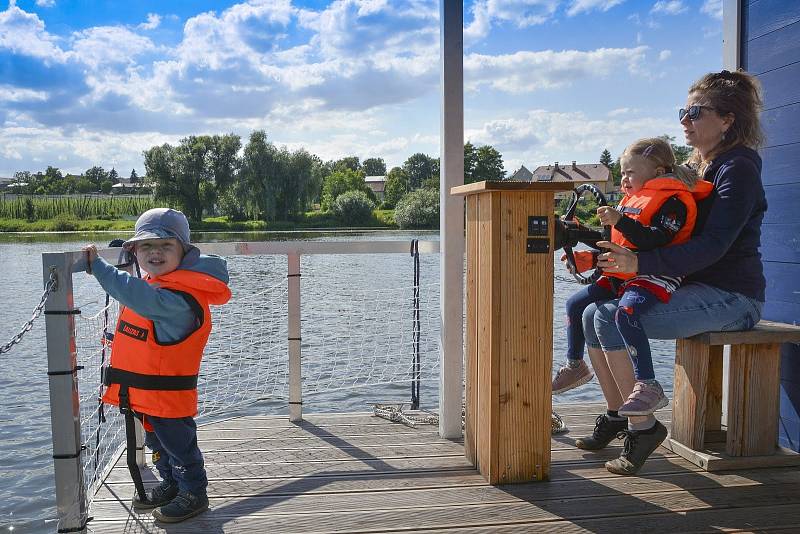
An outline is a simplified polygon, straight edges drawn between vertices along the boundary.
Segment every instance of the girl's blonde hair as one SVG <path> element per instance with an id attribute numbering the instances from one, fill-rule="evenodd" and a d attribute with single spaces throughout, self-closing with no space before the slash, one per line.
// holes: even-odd
<path id="1" fill-rule="evenodd" d="M 639 156 L 645 158 L 656 167 L 663 167 L 666 173 L 671 173 L 679 180 L 691 188 L 693 187 L 698 178 L 697 174 L 691 169 L 684 165 L 677 164 L 675 156 L 671 146 L 664 138 L 645 138 L 636 141 L 627 147 L 624 151 L 621 157 Z"/>
<path id="2" fill-rule="evenodd" d="M 765 140 L 759 117 L 763 104 L 760 82 L 753 76 L 742 71 L 723 71 L 716 73 L 710 73 L 697 80 L 689 89 L 689 94 L 697 92 L 702 100 L 700 103 L 709 107 L 720 116 L 734 115 L 734 122 L 704 162 L 698 150 L 694 149 L 689 159 L 690 163 L 702 172 L 714 157 L 736 146 L 745 146 L 755 150 L 761 147 Z"/>

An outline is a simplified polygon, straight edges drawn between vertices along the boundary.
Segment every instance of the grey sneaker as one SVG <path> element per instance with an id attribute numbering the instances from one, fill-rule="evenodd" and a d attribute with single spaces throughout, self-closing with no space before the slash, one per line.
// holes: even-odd
<path id="1" fill-rule="evenodd" d="M 625 439 L 623 451 L 619 458 L 606 462 L 605 466 L 609 472 L 622 475 L 633 475 L 637 473 L 648 458 L 659 446 L 666 438 L 668 433 L 666 427 L 656 420 L 656 425 L 653 431 L 641 432 L 626 430 L 620 433 L 618 437 Z"/>
<path id="2" fill-rule="evenodd" d="M 633 391 L 625 402 L 618 410 L 619 415 L 624 416 L 639 416 L 650 415 L 655 411 L 666 406 L 669 402 L 663 391 L 661 385 L 657 382 L 650 384 L 642 382 L 637 382 L 634 387 Z"/>
<path id="3" fill-rule="evenodd" d="M 607 446 L 621 432 L 627 429 L 628 422 L 627 419 L 615 420 L 610 419 L 605 413 L 596 418 L 596 422 L 592 436 L 576 439 L 575 443 L 576 447 L 585 450 L 599 450 Z"/>
<path id="4" fill-rule="evenodd" d="M 147 501 L 140 500 L 138 493 L 135 493 L 132 503 L 133 509 L 137 511 L 148 511 L 168 503 L 178 494 L 178 486 L 176 482 L 172 481 L 163 481 L 158 485 L 147 492 Z"/>
<path id="5" fill-rule="evenodd" d="M 560 368 L 552 382 L 552 394 L 559 394 L 585 384 L 591 380 L 594 376 L 585 361 L 581 360 L 579 366 L 573 368 L 568 366 L 564 366 Z"/>
<path id="6" fill-rule="evenodd" d="M 175 523 L 180 522 L 195 516 L 207 510 L 209 506 L 209 502 L 206 495 L 197 495 L 187 491 L 180 491 L 172 501 L 158 509 L 153 511 L 153 516 L 158 520 L 165 523 Z"/>

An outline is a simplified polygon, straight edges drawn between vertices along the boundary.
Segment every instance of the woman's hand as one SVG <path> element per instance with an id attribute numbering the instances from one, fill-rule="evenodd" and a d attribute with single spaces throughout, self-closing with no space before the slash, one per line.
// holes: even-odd
<path id="1" fill-rule="evenodd" d="M 608 251 L 599 254 L 597 266 L 603 270 L 612 273 L 629 273 L 634 274 L 638 273 L 638 256 L 633 252 L 626 248 L 608 241 L 599 241 L 597 246 Z"/>
<path id="2" fill-rule="evenodd" d="M 608 206 L 602 206 L 597 208 L 597 214 L 599 217 L 601 224 L 605 226 L 613 226 L 621 219 L 622 215 L 621 213 L 612 207 Z"/>

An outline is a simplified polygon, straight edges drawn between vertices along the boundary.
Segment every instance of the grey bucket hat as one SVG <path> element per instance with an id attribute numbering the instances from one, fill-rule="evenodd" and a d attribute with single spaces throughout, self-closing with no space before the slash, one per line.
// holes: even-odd
<path id="1" fill-rule="evenodd" d="M 180 211 L 169 208 L 154 208 L 143 213 L 137 220 L 135 226 L 135 235 L 122 245 L 126 250 L 130 250 L 136 242 L 151 239 L 161 239 L 176 238 L 183 246 L 184 250 L 190 249 L 190 231 L 188 221 L 184 214 Z"/>

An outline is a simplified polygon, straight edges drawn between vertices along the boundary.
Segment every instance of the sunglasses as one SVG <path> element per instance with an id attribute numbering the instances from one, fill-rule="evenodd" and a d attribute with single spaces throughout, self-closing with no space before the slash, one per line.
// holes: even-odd
<path id="1" fill-rule="evenodd" d="M 681 108 L 678 112 L 679 117 L 679 121 L 682 121 L 688 114 L 688 118 L 692 121 L 696 121 L 700 116 L 702 108 L 709 109 L 715 109 L 708 106 L 698 105 L 692 105 L 687 109 Z"/>

